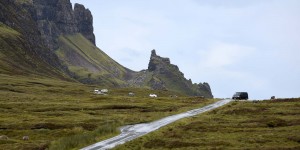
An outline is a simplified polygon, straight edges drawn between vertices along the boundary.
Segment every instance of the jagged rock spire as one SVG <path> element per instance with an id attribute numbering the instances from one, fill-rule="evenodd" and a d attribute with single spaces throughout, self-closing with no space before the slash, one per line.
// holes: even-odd
<path id="1" fill-rule="evenodd" d="M 151 57 L 154 56 L 158 56 L 156 54 L 156 50 L 154 48 L 151 52 Z"/>
<path id="2" fill-rule="evenodd" d="M 148 65 L 148 69 L 149 71 L 153 71 L 156 70 L 157 60 L 156 62 L 158 55 L 157 57 L 156 51 L 154 48 L 151 52 L 150 60 Z"/>

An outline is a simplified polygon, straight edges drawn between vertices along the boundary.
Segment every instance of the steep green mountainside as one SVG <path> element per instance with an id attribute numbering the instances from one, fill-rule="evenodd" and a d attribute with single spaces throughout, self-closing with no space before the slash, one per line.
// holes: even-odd
<path id="1" fill-rule="evenodd" d="M 0 24 L 0 50 L 1 48 L 0 55 L 0 73 L 11 74 L 22 74 L 26 75 L 33 74 L 53 74 L 54 72 L 51 67 L 46 64 L 41 60 L 36 57 L 31 53 L 28 53 L 27 49 L 28 49 L 30 45 L 28 45 L 23 37 L 23 35 L 1 23 Z"/>
<path id="2" fill-rule="evenodd" d="M 131 79 L 129 78 L 136 73 L 124 67 L 112 59 L 106 54 L 98 48 L 92 43 L 79 33 L 77 34 L 60 36 L 58 42 L 59 40 L 59 48 L 56 53 L 69 69 L 71 72 L 75 73 L 78 78 L 81 82 L 88 83 L 94 83 L 115 86 L 126 86 L 126 80 Z"/>
<path id="3" fill-rule="evenodd" d="M 57 56 L 44 46 L 42 40 L 40 40 L 40 33 L 36 30 L 37 28 L 29 13 L 30 9 L 25 9 L 21 7 L 13 2 L 8 0 L 0 1 L 0 73 L 10 74 L 11 75 L 35 75 L 53 77 L 62 79 L 66 79 L 71 80 L 68 76 L 68 71 L 61 65 L 59 60 Z"/>

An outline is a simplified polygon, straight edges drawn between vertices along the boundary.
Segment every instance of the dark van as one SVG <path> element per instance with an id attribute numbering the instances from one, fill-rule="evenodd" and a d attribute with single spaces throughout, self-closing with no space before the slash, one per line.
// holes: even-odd
<path id="1" fill-rule="evenodd" d="M 248 93 L 246 92 L 237 92 L 233 95 L 232 99 L 242 100 L 243 99 L 247 100 L 248 98 Z"/>

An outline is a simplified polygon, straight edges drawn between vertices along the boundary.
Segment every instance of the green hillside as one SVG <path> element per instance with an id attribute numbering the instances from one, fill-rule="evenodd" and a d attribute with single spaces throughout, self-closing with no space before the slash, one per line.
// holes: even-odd
<path id="1" fill-rule="evenodd" d="M 59 40 L 59 44 L 60 48 L 56 52 L 56 53 L 69 69 L 72 72 L 77 76 L 80 81 L 87 83 L 96 83 L 104 85 L 117 86 L 126 85 L 126 79 L 130 77 L 134 72 L 122 66 L 112 59 L 106 54 L 94 45 L 82 35 L 78 33 L 73 35 L 60 36 Z"/>
<path id="2" fill-rule="evenodd" d="M 35 53 L 30 50 L 31 46 L 28 42 L 24 37 L 24 35 L 13 29 L 5 25 L 0 22 L 0 73 L 3 74 L 17 75 L 34 76 L 46 76 L 54 78 L 70 79 L 57 69 L 53 67 L 46 62 L 40 57 L 38 57 Z"/>

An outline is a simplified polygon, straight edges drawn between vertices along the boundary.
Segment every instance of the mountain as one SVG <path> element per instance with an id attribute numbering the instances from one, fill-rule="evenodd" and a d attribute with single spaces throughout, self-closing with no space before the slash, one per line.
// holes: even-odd
<path id="1" fill-rule="evenodd" d="M 73 9 L 69 0 L 33 0 L 32 5 L 37 12 L 33 15 L 37 24 L 42 37 L 46 43 L 47 47 L 53 51 L 59 58 L 65 67 L 66 65 L 70 71 L 75 74 L 74 78 L 82 83 L 95 84 L 99 84 L 107 86 L 123 87 L 126 86 L 126 79 L 130 78 L 134 73 L 134 72 L 122 66 L 108 56 L 95 45 L 95 37 L 93 33 L 93 18 L 91 12 L 82 5 L 80 4 L 75 4 Z"/>
<path id="2" fill-rule="evenodd" d="M 96 46 L 93 30 L 93 18 L 90 11 L 80 4 L 75 4 L 73 9 L 70 0 L 2 0 L 0 3 L 0 40 L 1 44 L 0 61 L 0 73 L 8 74 L 33 75 L 53 77 L 65 80 L 78 81 L 87 84 L 94 84 L 112 87 L 135 87 L 148 88 L 160 90 L 169 90 L 188 95 L 212 97 L 211 91 L 208 83 L 193 84 L 191 80 L 187 80 L 177 66 L 170 63 L 169 59 L 158 56 L 154 49 L 151 55 L 148 69 L 137 72 L 131 70 L 123 66 L 111 58 Z"/>

